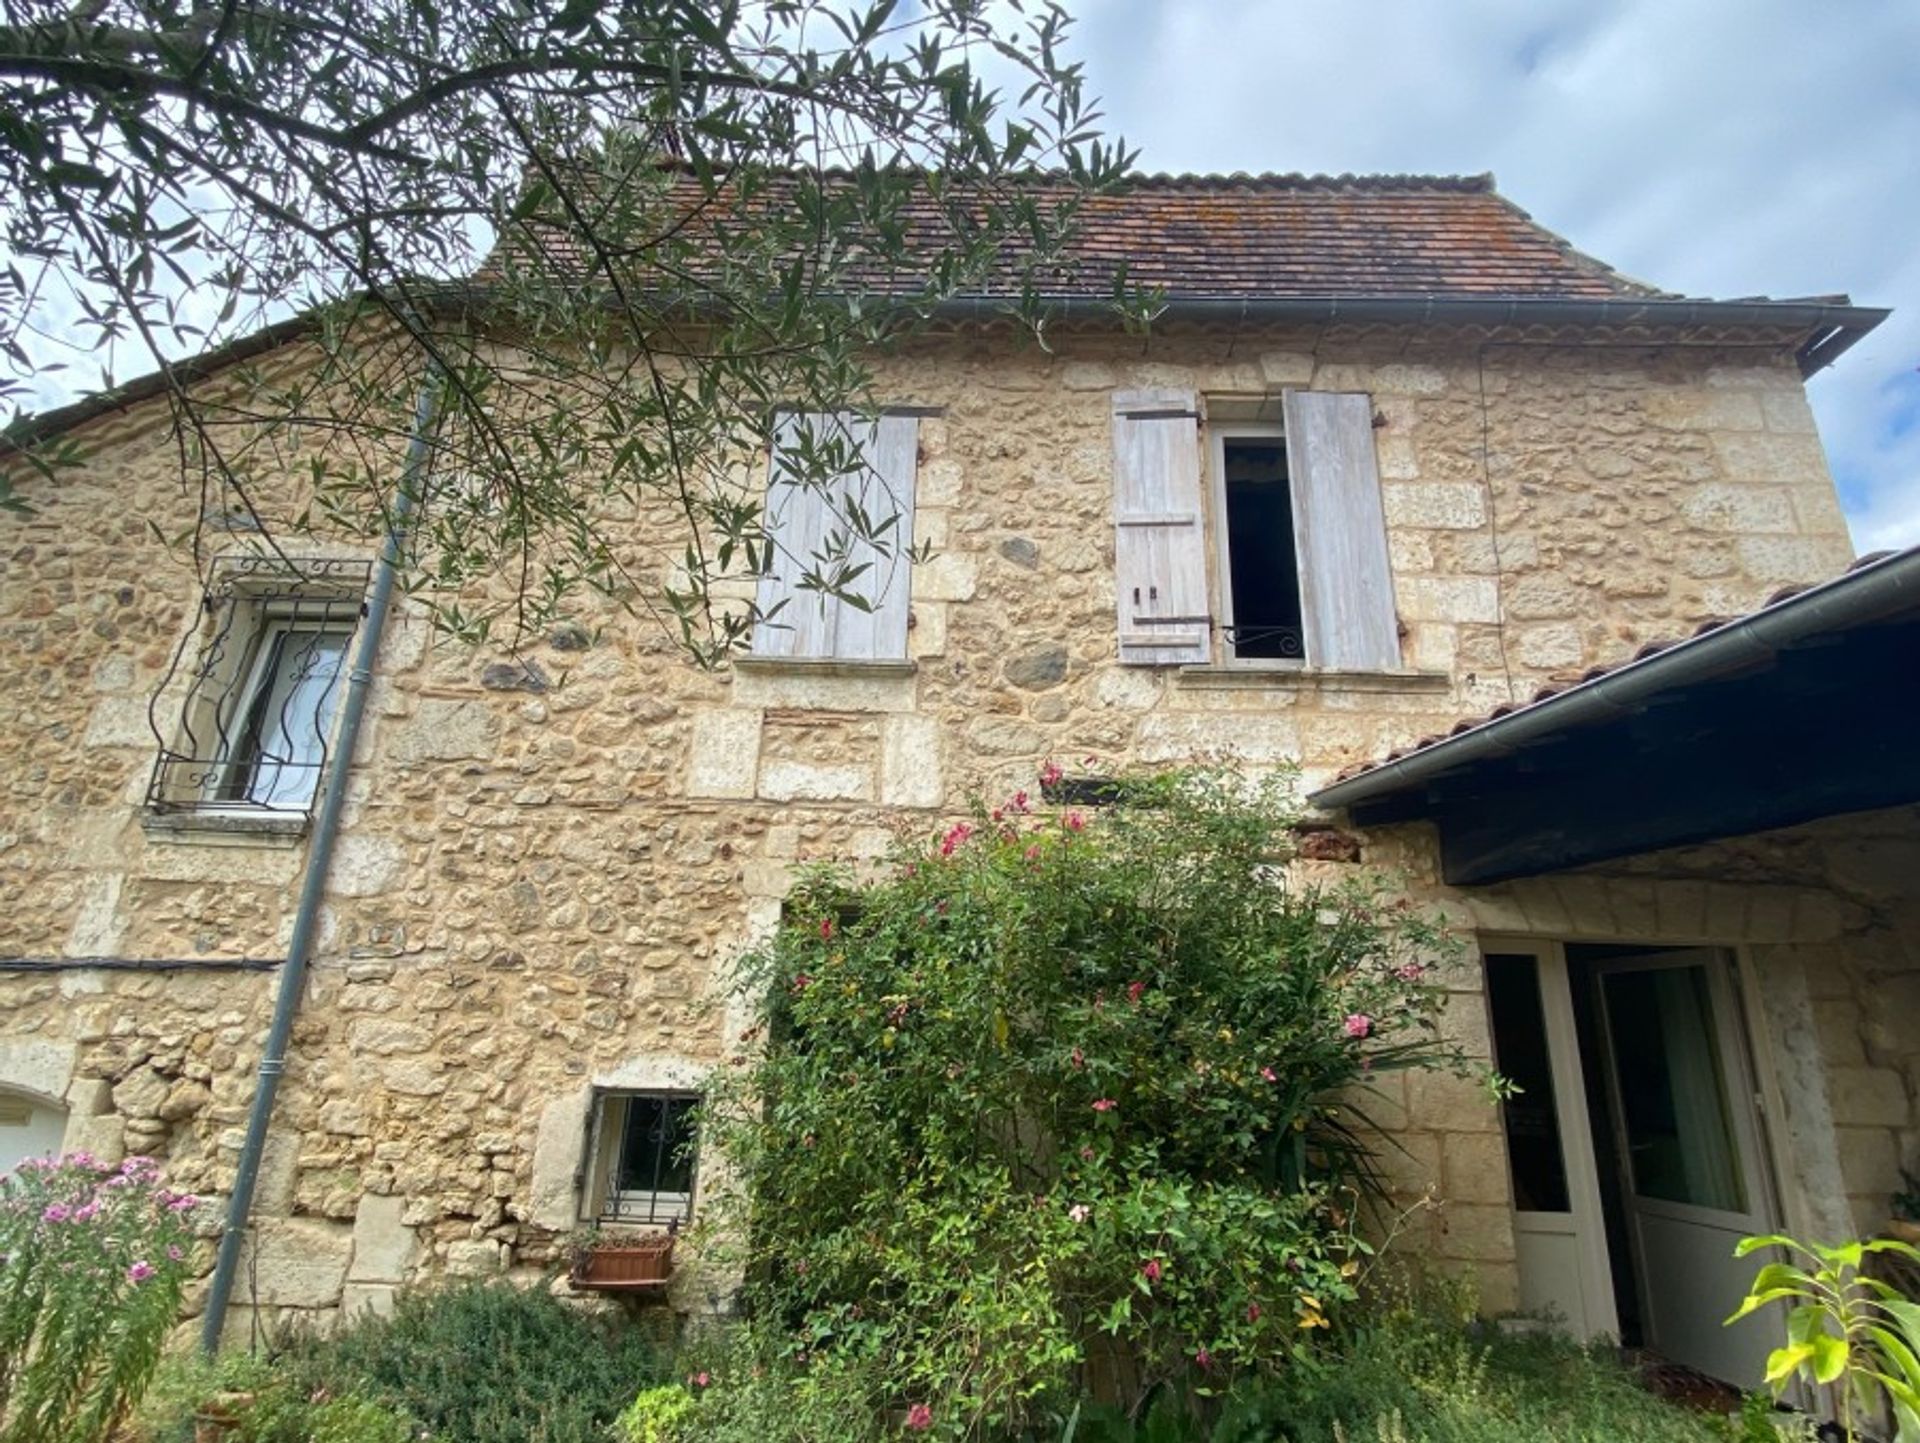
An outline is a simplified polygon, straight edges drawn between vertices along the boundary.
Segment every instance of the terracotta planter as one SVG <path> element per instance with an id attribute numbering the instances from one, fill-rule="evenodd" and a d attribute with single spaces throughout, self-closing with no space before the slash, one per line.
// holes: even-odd
<path id="1" fill-rule="evenodd" d="M 674 1237 L 666 1236 L 616 1243 L 602 1243 L 580 1250 L 574 1257 L 570 1278 L 576 1288 L 604 1291 L 656 1291 L 665 1289 L 671 1277 Z"/>

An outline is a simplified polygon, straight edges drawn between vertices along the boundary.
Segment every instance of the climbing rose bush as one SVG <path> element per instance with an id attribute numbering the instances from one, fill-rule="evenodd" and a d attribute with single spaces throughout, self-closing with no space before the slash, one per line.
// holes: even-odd
<path id="1" fill-rule="evenodd" d="M 186 1276 L 195 1198 L 163 1188 L 155 1162 L 138 1156 L 114 1166 L 77 1152 L 58 1159 L 29 1159 L 0 1181 L 0 1443 L 98 1443 L 112 1437 L 153 1376 L 167 1330 L 178 1316 Z"/>
<path id="2" fill-rule="evenodd" d="M 1371 1079 L 1413 1065 L 1472 1070 L 1437 1027 L 1443 996 L 1430 977 L 1452 948 L 1437 928 L 1362 884 L 1321 887 L 1288 871 L 1296 807 L 1284 782 L 1249 785 L 1223 773 L 1112 777 L 1121 804 L 1097 809 L 1043 808 L 1038 786 L 981 808 L 971 820 L 901 844 L 878 871 L 822 867 L 802 879 L 776 937 L 743 960 L 740 985 L 769 1017 L 739 1038 L 740 1056 L 705 1108 L 703 1145 L 720 1149 L 737 1181 L 728 1226 L 742 1251 L 758 1331 L 774 1330 L 799 1368 L 866 1378 L 863 1408 L 943 1438 L 1022 1426 L 1077 1386 L 1093 1347 L 1124 1357 L 1142 1389 L 1169 1378 L 1206 1389 L 1283 1364 L 1349 1297 L 1363 1256 L 1362 1215 L 1376 1180 L 1364 1112 Z"/>

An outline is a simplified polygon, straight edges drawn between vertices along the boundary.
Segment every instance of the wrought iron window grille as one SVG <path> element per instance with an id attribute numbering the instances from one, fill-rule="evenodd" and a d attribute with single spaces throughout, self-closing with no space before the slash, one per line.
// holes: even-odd
<path id="1" fill-rule="evenodd" d="M 374 564 L 365 558 L 282 558 L 250 555 L 216 558 L 201 603 L 201 625 L 184 639 L 148 705 L 149 724 L 159 745 L 146 803 L 152 813 L 306 818 L 324 776 L 352 638 L 365 608 L 363 598 Z"/>
<path id="2" fill-rule="evenodd" d="M 695 1153 L 692 1114 L 700 1100 L 696 1094 L 671 1092 L 617 1092 L 600 1094 L 592 1113 L 588 1155 L 590 1184 L 594 1194 L 588 1213 L 600 1223 L 682 1226 L 691 1219 L 695 1189 Z"/>

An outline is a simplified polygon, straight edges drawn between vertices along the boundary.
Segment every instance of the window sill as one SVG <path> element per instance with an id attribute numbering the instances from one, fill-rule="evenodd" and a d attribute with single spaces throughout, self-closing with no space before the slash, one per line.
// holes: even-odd
<path id="1" fill-rule="evenodd" d="M 841 676 L 873 679 L 912 676 L 918 671 L 917 662 L 911 659 L 889 660 L 857 660 L 833 658 L 791 657 L 764 657 L 747 655 L 734 658 L 732 664 L 735 670 L 747 675 Z"/>
<path id="2" fill-rule="evenodd" d="M 1205 690 L 1288 689 L 1365 692 L 1446 692 L 1452 687 L 1452 674 L 1441 671 L 1345 671 L 1297 665 L 1265 666 L 1183 666 L 1175 672 L 1176 685 L 1183 689 Z"/>
<path id="3" fill-rule="evenodd" d="M 268 814 L 237 811 L 202 810 L 148 811 L 141 816 L 142 827 L 153 840 L 190 845 L 296 847 L 304 836 L 311 820 L 308 813 Z"/>
<path id="4" fill-rule="evenodd" d="M 917 663 L 911 660 L 865 661 L 801 658 L 742 658 L 735 659 L 732 698 L 734 705 L 766 709 L 907 713 L 917 704 Z"/>

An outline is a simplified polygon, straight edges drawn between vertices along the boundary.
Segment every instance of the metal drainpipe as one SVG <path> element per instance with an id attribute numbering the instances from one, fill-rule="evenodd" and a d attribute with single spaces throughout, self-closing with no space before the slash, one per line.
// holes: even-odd
<path id="1" fill-rule="evenodd" d="M 435 365 L 422 383 L 391 521 L 374 576 L 334 746 L 335 765 L 330 770 L 315 823 L 292 934 L 259 1067 L 258 1078 L 206 1304 L 201 1342 L 208 1355 L 217 1350 L 235 1279 L 276 1094 L 284 1068 L 291 1029 L 301 1001 L 307 969 L 340 822 L 350 767 L 388 614 L 407 529 L 427 461 L 442 379 Z"/>

